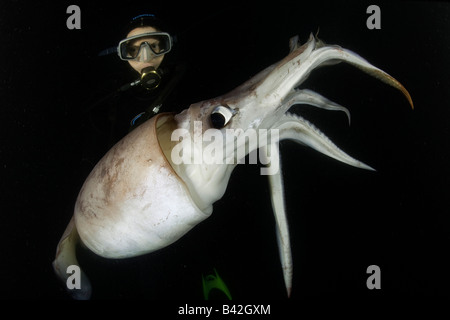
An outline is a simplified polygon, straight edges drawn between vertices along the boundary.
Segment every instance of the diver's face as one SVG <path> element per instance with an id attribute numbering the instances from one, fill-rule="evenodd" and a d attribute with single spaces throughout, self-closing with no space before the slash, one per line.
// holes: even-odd
<path id="1" fill-rule="evenodd" d="M 164 55 L 160 55 L 162 56 L 155 57 L 149 61 L 144 62 L 136 61 L 128 61 L 132 68 L 141 74 L 141 70 L 145 68 L 150 66 L 156 68 L 154 69 L 158 69 L 164 58 Z M 128 33 L 127 38 L 133 36 L 145 33 L 151 32 L 155 32 L 159 31 L 152 27 L 139 27 L 132 30 Z M 140 44 L 146 40 L 142 39 L 137 41 L 134 45 L 138 47 L 139 49 Z"/>

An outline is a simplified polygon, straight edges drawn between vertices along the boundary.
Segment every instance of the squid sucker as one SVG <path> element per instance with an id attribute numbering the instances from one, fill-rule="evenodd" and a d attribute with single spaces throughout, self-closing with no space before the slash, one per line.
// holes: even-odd
<path id="1" fill-rule="evenodd" d="M 79 242 L 100 257 L 119 259 L 143 255 L 168 246 L 179 239 L 196 225 L 211 215 L 214 203 L 224 195 L 232 171 L 243 158 L 255 151 L 259 151 L 260 161 L 265 165 L 260 172 L 268 176 L 280 258 L 287 295 L 291 296 L 293 267 L 288 224 L 285 210 L 281 163 L 278 145 L 279 141 L 288 139 L 310 147 L 330 157 L 358 168 L 373 170 L 371 167 L 353 158 L 340 149 L 313 125 L 300 116 L 289 113 L 290 106 L 300 104 L 309 105 L 329 110 L 343 111 L 350 117 L 347 109 L 313 91 L 299 88 L 313 70 L 319 67 L 344 61 L 396 88 L 404 94 L 413 109 L 413 102 L 407 90 L 394 78 L 353 52 L 336 45 L 327 45 L 311 34 L 307 42 L 300 46 L 297 36 L 290 40 L 290 53 L 282 60 L 270 66 L 227 94 L 193 104 L 187 109 L 178 114 L 164 113 L 156 115 L 128 134 L 106 153 L 93 169 L 82 186 L 75 204 L 73 216 L 57 246 L 53 267 L 57 275 L 63 282 L 71 296 L 76 299 L 90 299 L 92 292 L 90 281 L 81 269 L 81 288 L 70 288 L 66 285 L 71 273 L 67 271 L 69 266 L 78 266 L 75 247 Z"/>

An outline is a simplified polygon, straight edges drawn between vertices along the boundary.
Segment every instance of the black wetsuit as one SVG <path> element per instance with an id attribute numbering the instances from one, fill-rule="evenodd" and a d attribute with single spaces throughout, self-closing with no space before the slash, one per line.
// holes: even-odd
<path id="1" fill-rule="evenodd" d="M 104 96 L 97 99 L 85 107 L 82 126 L 83 136 L 83 150 L 82 161 L 83 171 L 88 173 L 93 167 L 109 149 L 132 130 L 156 114 L 157 110 L 164 112 L 177 112 L 187 106 L 181 106 L 177 88 L 185 72 L 185 64 L 179 63 L 168 65 L 161 65 L 162 73 L 161 82 L 157 88 L 150 90 L 138 85 L 124 90 L 127 84 L 137 79 L 136 74 L 128 79 L 118 79 L 110 78 L 106 80 L 108 88 L 98 89 Z"/>

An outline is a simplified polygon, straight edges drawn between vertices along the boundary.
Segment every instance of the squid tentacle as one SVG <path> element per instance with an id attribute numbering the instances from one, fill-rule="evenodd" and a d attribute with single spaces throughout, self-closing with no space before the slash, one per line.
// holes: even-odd
<path id="1" fill-rule="evenodd" d="M 347 108 L 340 105 L 311 90 L 307 89 L 296 89 L 295 91 L 287 96 L 284 104 L 288 109 L 294 105 L 299 104 L 305 104 L 319 108 L 328 110 L 337 111 L 342 111 L 346 114 L 348 119 L 349 125 L 351 124 L 351 116 L 349 111 Z"/>
<path id="2" fill-rule="evenodd" d="M 279 130 L 279 134 L 280 140 L 288 139 L 304 145 L 306 145 L 326 155 L 337 160 L 352 166 L 368 170 L 375 171 L 375 169 L 360 161 L 350 156 L 338 147 L 324 134 L 311 123 L 299 116 L 288 113 L 283 118 L 278 121 L 276 126 Z"/>
<path id="3" fill-rule="evenodd" d="M 279 150 L 277 145 L 273 144 L 270 147 L 271 159 L 277 159 L 279 170 L 275 173 L 268 176 L 270 186 L 272 207 L 274 212 L 276 227 L 276 231 L 277 241 L 285 285 L 288 297 L 290 297 L 291 293 L 293 272 L 293 267 L 289 231 L 284 199 L 284 191 L 282 173 L 281 160 Z M 264 157 L 268 154 L 267 150 L 269 146 L 262 146 L 263 152 L 259 154 Z M 263 158 L 264 163 L 268 163 L 267 158 Z"/>
<path id="4" fill-rule="evenodd" d="M 278 64 L 277 71 L 268 75 L 260 85 L 258 90 L 265 90 L 269 87 L 271 83 L 284 83 L 284 87 L 278 87 L 276 94 L 273 93 L 269 94 L 265 93 L 266 103 L 271 104 L 275 104 L 280 97 L 285 98 L 293 88 L 300 86 L 308 77 L 313 70 L 328 63 L 342 61 L 354 66 L 368 74 L 388 84 L 401 91 L 406 97 L 412 108 L 414 108 L 410 94 L 401 83 L 387 73 L 371 64 L 365 59 L 350 50 L 337 46 L 326 46 L 317 48 L 316 39 L 311 35 L 309 41 L 304 45 L 293 52 Z M 292 68 L 295 68 L 295 72 L 290 72 Z M 298 55 L 294 57 L 290 56 L 296 53 Z"/>

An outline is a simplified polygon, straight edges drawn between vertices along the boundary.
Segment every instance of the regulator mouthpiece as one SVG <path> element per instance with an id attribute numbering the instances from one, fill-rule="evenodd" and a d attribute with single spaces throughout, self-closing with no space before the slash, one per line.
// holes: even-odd
<path id="1" fill-rule="evenodd" d="M 161 75 L 154 67 L 150 66 L 143 69 L 142 68 L 141 74 L 140 83 L 145 89 L 150 90 L 156 89 L 159 85 L 161 81 Z"/>

